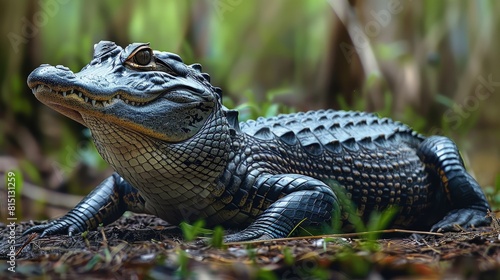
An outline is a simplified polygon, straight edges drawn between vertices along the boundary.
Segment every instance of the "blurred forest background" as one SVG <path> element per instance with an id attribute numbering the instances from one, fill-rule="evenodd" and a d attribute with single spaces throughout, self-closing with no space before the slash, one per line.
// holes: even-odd
<path id="1" fill-rule="evenodd" d="M 369 1 L 320 0 L 302 1 L 298 0 L 250 1 L 237 0 L 161 1 L 97 1 L 47 0 L 43 1 L 3 1 L 0 16 L 1 43 L 0 49 L 0 175 L 15 169 L 22 175 L 22 184 L 18 184 L 18 216 L 24 219 L 52 218 L 62 215 L 103 179 L 112 172 L 95 151 L 87 129 L 39 103 L 26 85 L 26 78 L 32 70 L 42 63 L 62 64 L 77 72 L 90 61 L 94 44 L 102 40 L 111 40 L 124 47 L 132 42 L 150 42 L 153 49 L 178 53 L 187 63 L 199 62 L 211 76 L 213 84 L 224 89 L 226 106 L 242 109 L 242 119 L 274 115 L 278 113 L 325 108 L 373 111 L 406 123 L 425 134 L 439 134 L 452 137 L 457 143 L 470 170 L 487 192 L 496 209 L 500 203 L 500 68 L 496 66 L 500 59 L 500 1 L 375 0 Z M 6 214 L 5 197 L 0 197 L 2 222 Z"/>

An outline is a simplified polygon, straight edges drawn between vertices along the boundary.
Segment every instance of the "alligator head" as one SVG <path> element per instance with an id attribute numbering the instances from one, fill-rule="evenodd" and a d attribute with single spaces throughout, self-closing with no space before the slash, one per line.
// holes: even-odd
<path id="1" fill-rule="evenodd" d="M 28 84 L 37 99 L 59 112 L 92 129 L 91 124 L 86 121 L 87 117 L 101 118 L 120 126 L 163 141 L 178 142 L 190 138 L 199 131 L 214 109 L 219 108 L 221 103 L 220 89 L 213 87 L 209 82 L 209 76 L 201 71 L 200 64 L 186 65 L 177 54 L 152 50 L 147 43 L 132 43 L 124 49 L 110 41 L 102 41 L 94 46 L 93 60 L 79 72 L 74 73 L 64 66 L 41 65 L 28 76 Z"/>
<path id="2" fill-rule="evenodd" d="M 202 72 L 199 64 L 185 65 L 179 56 L 165 52 L 153 51 L 148 44 L 134 43 L 123 49 L 112 42 L 101 42 L 95 45 L 93 60 L 79 72 L 74 73 L 64 66 L 41 65 L 28 76 L 28 84 L 34 94 L 41 102 L 88 127 L 91 131 L 93 140 L 100 155 L 129 183 L 138 190 L 146 202 L 145 210 L 174 224 L 186 218 L 184 209 L 199 209 L 194 217 L 198 218 L 208 214 L 201 210 L 208 206 L 221 189 L 216 180 L 224 170 L 229 155 L 231 128 L 230 119 L 236 120 L 237 114 L 224 108 L 221 103 L 221 91 L 210 84 L 208 75 Z"/>

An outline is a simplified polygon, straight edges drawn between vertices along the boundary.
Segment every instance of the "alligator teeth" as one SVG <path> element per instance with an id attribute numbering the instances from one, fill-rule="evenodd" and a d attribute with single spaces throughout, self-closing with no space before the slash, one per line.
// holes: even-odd
<path id="1" fill-rule="evenodd" d="M 63 96 L 63 97 L 67 97 L 68 95 L 75 94 L 80 98 L 84 100 L 84 102 L 88 103 L 95 107 L 99 107 L 100 106 L 104 107 L 109 106 L 117 101 L 115 100 L 121 100 L 130 105 L 135 106 L 142 106 L 150 103 L 149 101 L 141 102 L 135 101 L 131 101 L 122 97 L 120 94 L 117 94 L 109 100 L 105 101 L 101 101 L 95 100 L 85 95 L 84 93 L 74 89 L 69 90 L 65 91 L 58 91 L 44 85 L 36 85 L 32 90 L 33 92 L 38 91 L 47 91 L 51 93 L 53 92 Z"/>

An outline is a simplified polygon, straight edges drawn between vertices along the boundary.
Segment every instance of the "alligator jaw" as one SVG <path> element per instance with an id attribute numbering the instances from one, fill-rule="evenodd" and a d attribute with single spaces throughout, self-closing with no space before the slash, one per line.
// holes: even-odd
<path id="1" fill-rule="evenodd" d="M 60 86 L 56 89 L 41 83 L 35 84 L 28 84 L 36 98 L 49 107 L 91 129 L 92 132 L 92 124 L 87 124 L 88 117 L 95 118 L 120 125 L 124 129 L 139 132 L 150 137 L 168 142 L 173 141 L 168 134 L 161 133 L 142 124 L 132 120 L 117 115 L 117 111 L 125 113 L 135 111 L 134 115 L 140 114 L 147 105 L 156 101 L 165 93 L 161 92 L 155 94 L 151 94 L 152 98 L 144 102 L 131 101 L 126 93 L 118 92 L 109 94 L 107 100 L 99 100 L 92 95 L 79 88 L 67 89 L 69 88 L 60 89 Z"/>
<path id="2" fill-rule="evenodd" d="M 129 105 L 138 107 L 146 105 L 154 101 L 154 99 L 142 102 L 136 101 L 132 101 L 117 93 L 103 100 L 101 96 L 99 100 L 83 90 L 73 89 L 69 89 L 57 90 L 43 84 L 39 84 L 32 87 L 32 91 L 36 98 L 50 107 L 68 117 L 84 125 L 86 125 L 81 114 L 87 114 L 99 116 L 108 107 L 118 102 L 124 102 Z"/>
<path id="3" fill-rule="evenodd" d="M 102 101 L 97 101 L 89 97 L 81 91 L 73 89 L 59 91 L 42 84 L 32 86 L 32 91 L 36 98 L 50 107 L 68 117 L 84 125 L 85 125 L 82 115 L 82 113 L 97 113 L 103 109 L 105 105 Z"/>

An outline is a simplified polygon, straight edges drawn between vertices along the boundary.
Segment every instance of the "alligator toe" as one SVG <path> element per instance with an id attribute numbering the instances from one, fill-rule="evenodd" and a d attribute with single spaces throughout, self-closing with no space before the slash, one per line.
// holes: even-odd
<path id="1" fill-rule="evenodd" d="M 461 209 L 456 209 L 451 211 L 440 221 L 434 225 L 431 229 L 431 231 L 440 232 L 456 231 L 462 228 L 471 228 L 481 226 L 489 225 L 491 222 L 491 218 L 487 217 L 487 213 L 481 210 L 466 208 Z"/>

